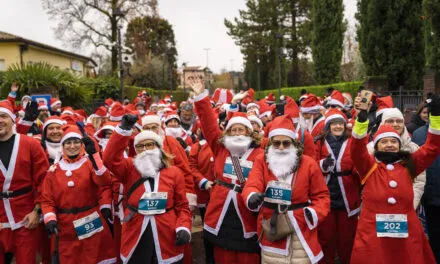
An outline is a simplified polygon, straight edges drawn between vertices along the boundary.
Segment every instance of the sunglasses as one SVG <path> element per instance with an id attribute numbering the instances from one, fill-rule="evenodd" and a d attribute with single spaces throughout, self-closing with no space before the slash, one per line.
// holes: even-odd
<path id="1" fill-rule="evenodd" d="M 278 148 L 282 145 L 285 148 L 290 148 L 290 146 L 291 146 L 293 142 L 290 140 L 287 140 L 283 141 L 272 141 L 272 145 L 276 148 Z"/>
<path id="2" fill-rule="evenodd" d="M 143 150 L 145 149 L 150 150 L 155 148 L 156 147 L 156 143 L 154 142 L 147 142 L 149 143 L 141 144 L 136 144 L 135 147 L 137 150 Z"/>

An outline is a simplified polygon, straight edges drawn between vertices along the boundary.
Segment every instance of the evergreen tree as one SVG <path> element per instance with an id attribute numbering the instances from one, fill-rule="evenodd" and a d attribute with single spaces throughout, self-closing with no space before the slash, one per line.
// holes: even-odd
<path id="1" fill-rule="evenodd" d="M 367 75 L 382 75 L 387 76 L 389 83 L 391 89 L 397 89 L 401 84 L 406 89 L 420 89 L 422 85 L 425 61 L 424 52 L 422 14 L 422 0 L 359 0 L 358 5 L 358 13 L 355 15 L 359 22 L 357 33 L 358 40 L 360 44 L 361 55 L 366 67 Z"/>
<path id="2" fill-rule="evenodd" d="M 436 0 L 423 0 L 423 10 L 424 14 L 423 19 L 425 22 L 425 49 L 426 63 L 429 68 L 433 69 L 436 73 L 440 73 L 440 1 Z"/>
<path id="3" fill-rule="evenodd" d="M 343 20 L 344 12 L 343 0 L 313 0 L 312 11 L 312 22 L 313 26 L 312 35 L 312 51 L 314 66 L 314 70 L 313 74 L 315 79 L 318 84 L 329 84 L 340 80 L 340 73 L 344 34 L 346 28 L 346 24 Z"/>

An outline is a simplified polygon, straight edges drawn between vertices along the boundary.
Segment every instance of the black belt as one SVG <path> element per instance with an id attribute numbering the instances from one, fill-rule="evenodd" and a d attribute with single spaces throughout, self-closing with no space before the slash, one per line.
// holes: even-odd
<path id="1" fill-rule="evenodd" d="M 88 206 L 82 207 L 76 207 L 65 209 L 67 208 L 57 208 L 57 213 L 60 214 L 78 214 L 78 213 L 87 211 L 91 209 L 92 209 L 98 205 L 97 202 L 96 204 Z"/>
<path id="2" fill-rule="evenodd" d="M 331 172 L 330 174 L 333 176 L 341 177 L 346 176 L 352 175 L 352 171 L 344 171 L 340 172 Z"/>
<path id="3" fill-rule="evenodd" d="M 238 193 L 242 193 L 242 187 L 240 185 L 229 183 L 222 181 L 221 181 L 217 179 L 215 182 L 219 185 L 225 187 L 234 191 Z"/>
<path id="4" fill-rule="evenodd" d="M 285 205 L 274 203 L 266 202 L 266 200 L 263 204 L 264 207 L 275 210 L 279 209 L 282 211 L 286 211 L 295 210 L 309 206 L 310 204 L 309 202 L 294 204 L 289 205 Z"/>
<path id="5" fill-rule="evenodd" d="M 22 195 L 26 194 L 32 191 L 32 186 L 27 186 L 29 187 L 26 187 L 19 189 L 15 191 L 11 191 L 3 192 L 0 193 L 0 198 L 4 199 L 8 199 Z"/>

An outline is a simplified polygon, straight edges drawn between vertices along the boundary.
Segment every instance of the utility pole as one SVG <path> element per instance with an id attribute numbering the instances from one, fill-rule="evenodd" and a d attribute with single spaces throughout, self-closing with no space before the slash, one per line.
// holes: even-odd
<path id="1" fill-rule="evenodd" d="M 206 68 L 209 68 L 209 52 L 211 48 L 204 48 L 204 49 L 206 53 Z"/>

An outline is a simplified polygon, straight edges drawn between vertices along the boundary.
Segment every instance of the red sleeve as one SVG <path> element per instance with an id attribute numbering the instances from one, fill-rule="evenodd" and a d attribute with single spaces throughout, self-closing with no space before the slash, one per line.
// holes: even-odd
<path id="1" fill-rule="evenodd" d="M 304 134 L 304 152 L 303 154 L 313 158 L 315 157 L 317 152 L 313 137 L 311 135 L 308 131 L 305 131 Z M 301 131 L 298 132 L 301 133 Z M 300 136 L 301 138 L 301 135 Z"/>
<path id="2" fill-rule="evenodd" d="M 32 171 L 33 184 L 36 190 L 36 196 L 35 203 L 40 203 L 42 198 L 42 185 L 48 169 L 49 167 L 49 163 L 46 154 L 38 141 L 32 139 L 30 141 L 32 157 L 32 161 L 31 165 L 32 167 L 31 171 Z"/>
<path id="3" fill-rule="evenodd" d="M 45 219 L 49 217 L 49 216 L 56 217 L 56 206 L 52 191 L 55 187 L 52 182 L 55 176 L 56 175 L 52 172 L 48 172 L 47 175 L 44 180 L 42 186 L 41 207 L 44 218 Z"/>
<path id="4" fill-rule="evenodd" d="M 104 208 L 108 208 L 111 209 L 112 197 L 112 184 L 110 171 L 104 167 L 99 171 L 95 171 L 91 162 L 89 160 L 88 163 L 89 169 L 92 174 L 92 178 L 95 184 L 98 186 L 100 195 L 99 197 L 99 201 L 100 209 Z"/>
<path id="5" fill-rule="evenodd" d="M 125 183 L 127 177 L 129 173 L 129 160 L 125 159 L 123 155 L 130 138 L 131 131 L 126 131 L 122 129 L 117 126 L 114 133 L 113 133 L 103 154 L 103 162 L 106 167 L 122 182 Z"/>
<path id="6" fill-rule="evenodd" d="M 200 152 L 199 151 L 200 145 L 197 143 L 196 143 L 192 145 L 188 160 L 189 160 L 189 166 L 191 170 L 193 177 L 194 175 L 194 180 L 195 186 L 199 186 L 200 181 L 202 181 L 204 177 L 202 173 L 199 170 L 198 157 Z"/>
<path id="7" fill-rule="evenodd" d="M 366 176 L 375 163 L 374 159 L 369 153 L 367 149 L 368 139 L 369 135 L 367 134 L 360 138 L 356 138 L 353 133 L 350 149 L 351 158 L 360 176 L 361 180 Z"/>
<path id="8" fill-rule="evenodd" d="M 242 197 L 245 202 L 247 208 L 252 211 L 258 211 L 258 209 L 256 210 L 251 210 L 248 206 L 248 205 L 247 201 L 251 194 L 256 193 L 263 193 L 265 192 L 264 169 L 264 165 L 263 165 L 265 161 L 264 153 L 260 153 L 255 159 L 255 161 L 250 172 L 242 192 Z"/>
<path id="9" fill-rule="evenodd" d="M 20 118 L 16 124 L 16 129 L 17 133 L 27 135 L 27 134 L 29 130 L 33 124 L 34 123 L 30 121 L 26 121 Z"/>
<path id="10" fill-rule="evenodd" d="M 185 183 L 183 177 L 179 177 L 182 172 L 177 168 L 175 168 L 176 177 L 174 177 L 175 182 L 174 195 L 174 208 L 177 216 L 176 229 L 181 228 L 185 228 L 191 233 L 191 229 L 192 221 L 191 214 L 185 192 Z"/>
<path id="11" fill-rule="evenodd" d="M 203 134 L 214 154 L 216 156 L 220 149 L 220 145 L 218 141 L 221 136 L 221 132 L 218 125 L 217 121 L 217 117 L 213 111 L 208 95 L 200 101 L 195 101 L 195 107 L 198 114 Z"/>

